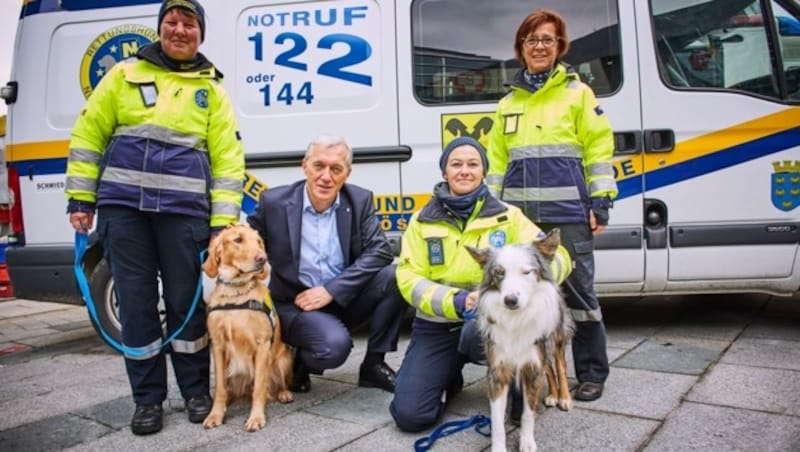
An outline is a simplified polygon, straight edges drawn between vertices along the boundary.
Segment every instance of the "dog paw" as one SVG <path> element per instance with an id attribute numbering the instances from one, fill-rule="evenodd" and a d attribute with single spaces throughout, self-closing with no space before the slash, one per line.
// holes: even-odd
<path id="1" fill-rule="evenodd" d="M 569 411 L 571 410 L 573 406 L 573 402 L 571 398 L 567 399 L 559 400 L 557 405 L 560 410 L 565 411 Z"/>
<path id="2" fill-rule="evenodd" d="M 544 400 L 544 405 L 548 407 L 552 407 L 556 406 L 559 402 L 557 398 L 552 396 L 547 396 Z"/>
<path id="3" fill-rule="evenodd" d="M 288 403 L 293 402 L 294 398 L 293 399 L 293 394 L 291 391 L 287 390 L 283 390 L 279 392 L 277 396 L 277 400 L 282 403 Z"/>
<path id="4" fill-rule="evenodd" d="M 245 425 L 246 431 L 250 432 L 254 432 L 259 430 L 266 424 L 266 419 L 265 415 L 261 414 L 259 415 L 251 415 L 247 421 Z"/>
<path id="5" fill-rule="evenodd" d="M 224 413 L 221 413 L 212 411 L 206 418 L 203 423 L 203 428 L 208 429 L 213 428 L 221 425 L 224 417 Z"/>
<path id="6" fill-rule="evenodd" d="M 522 452 L 536 452 L 537 450 L 537 446 L 535 440 L 531 439 L 527 439 L 521 438 L 520 442 L 519 451 Z"/>

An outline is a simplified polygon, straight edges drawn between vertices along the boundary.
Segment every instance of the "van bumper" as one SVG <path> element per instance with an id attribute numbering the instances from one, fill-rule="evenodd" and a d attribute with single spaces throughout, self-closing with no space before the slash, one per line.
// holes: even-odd
<path id="1" fill-rule="evenodd" d="M 24 247 L 7 247 L 6 252 L 6 261 L 15 296 L 21 298 L 34 300 L 82 305 L 83 301 L 79 291 L 74 273 L 74 247 L 70 245 L 36 246 L 29 245 Z"/>

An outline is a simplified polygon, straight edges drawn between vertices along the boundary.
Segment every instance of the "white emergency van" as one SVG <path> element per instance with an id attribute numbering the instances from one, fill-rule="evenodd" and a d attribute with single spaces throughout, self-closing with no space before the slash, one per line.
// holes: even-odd
<path id="1" fill-rule="evenodd" d="M 444 143 L 457 136 L 469 135 L 485 142 L 496 103 L 505 93 L 504 83 L 519 67 L 511 45 L 518 25 L 534 8 L 557 9 L 567 20 L 571 49 L 565 59 L 595 91 L 616 132 L 615 170 L 620 192 L 611 214 L 610 228 L 597 239 L 597 289 L 600 295 L 755 292 L 790 296 L 800 289 L 800 21 L 798 0 L 541 0 L 537 2 L 441 0 L 205 0 L 207 33 L 201 49 L 222 71 L 240 122 L 248 166 L 243 210 L 250 213 L 261 190 L 301 178 L 300 162 L 308 140 L 323 132 L 345 136 L 356 150 L 351 182 L 373 189 L 381 225 L 397 241 L 411 214 L 422 206 L 441 177 L 437 162 Z M 9 112 L 6 158 L 16 202 L 13 228 L 15 244 L 6 254 L 15 291 L 19 297 L 80 303 L 72 274 L 73 234 L 65 216 L 64 175 L 71 127 L 87 96 L 114 63 L 134 55 L 139 46 L 156 39 L 158 0 L 26 0 L 22 2 L 11 79 L 1 91 Z M 105 322 L 114 320 L 113 282 L 96 246 L 84 264 Z"/>

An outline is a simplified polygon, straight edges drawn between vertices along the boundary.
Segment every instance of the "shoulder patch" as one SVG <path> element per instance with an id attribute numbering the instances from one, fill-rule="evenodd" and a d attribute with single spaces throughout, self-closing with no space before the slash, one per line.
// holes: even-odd
<path id="1" fill-rule="evenodd" d="M 204 88 L 199 88 L 195 93 L 194 98 L 195 102 L 199 107 L 204 109 L 208 107 L 208 90 Z"/>

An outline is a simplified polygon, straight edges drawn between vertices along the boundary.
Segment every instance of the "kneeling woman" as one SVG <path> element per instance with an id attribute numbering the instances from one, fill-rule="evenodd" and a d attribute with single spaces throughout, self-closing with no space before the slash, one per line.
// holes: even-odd
<path id="1" fill-rule="evenodd" d="M 396 272 L 398 286 L 404 298 L 416 308 L 410 343 L 396 381 L 396 387 L 390 411 L 398 427 L 409 432 L 421 431 L 435 424 L 444 410 L 445 405 L 463 386 L 462 368 L 467 361 L 484 364 L 482 341 L 473 321 L 464 322 L 464 313 L 474 309 L 478 299 L 477 289 L 483 275 L 481 267 L 469 254 L 464 245 L 485 248 L 524 242 L 534 242 L 544 237 L 544 233 L 517 208 L 503 203 L 491 195 L 483 181 L 488 169 L 486 151 L 478 141 L 468 137 L 460 137 L 447 144 L 439 161 L 444 180 L 435 186 L 432 199 L 412 217 L 403 238 L 399 263 Z M 560 246 L 552 265 L 553 275 L 560 284 L 571 272 L 571 261 L 564 247 Z"/>

